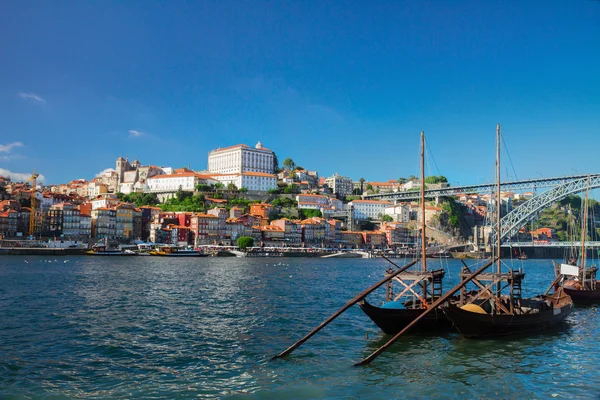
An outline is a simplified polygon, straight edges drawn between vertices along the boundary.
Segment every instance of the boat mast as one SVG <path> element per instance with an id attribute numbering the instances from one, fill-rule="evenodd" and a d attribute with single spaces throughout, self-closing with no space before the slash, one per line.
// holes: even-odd
<path id="1" fill-rule="evenodd" d="M 497 219 L 497 241 L 496 245 L 497 251 L 497 274 L 500 275 L 501 273 L 501 261 L 500 257 L 501 251 L 501 204 L 500 181 L 500 141 L 501 135 L 500 128 L 500 124 L 497 124 L 496 137 L 496 169 L 497 191 L 497 205 L 496 203 L 497 213 L 496 217 Z M 501 284 L 499 281 L 497 284 L 497 296 L 500 296 Z"/>
<path id="2" fill-rule="evenodd" d="M 582 281 L 581 283 L 584 288 L 585 286 L 585 270 L 586 256 L 585 241 L 587 234 L 587 229 L 588 207 L 589 185 L 589 175 L 587 179 L 588 181 L 586 187 L 585 198 L 583 208 L 584 206 L 584 211 L 582 224 L 581 243 L 581 258 L 582 278 L 581 276 Z"/>
<path id="3" fill-rule="evenodd" d="M 424 144 L 424 130 L 421 133 L 421 172 L 421 191 L 420 195 L 421 199 L 421 229 L 422 233 L 421 238 L 421 244 L 422 270 L 423 272 L 427 271 L 426 258 L 426 234 L 425 213 L 425 209 L 424 178 L 425 180 L 424 173 L 424 151 L 425 153 Z"/>

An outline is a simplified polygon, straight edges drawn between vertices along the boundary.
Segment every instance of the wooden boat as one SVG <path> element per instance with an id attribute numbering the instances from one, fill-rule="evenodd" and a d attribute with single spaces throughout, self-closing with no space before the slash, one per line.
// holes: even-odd
<path id="1" fill-rule="evenodd" d="M 467 295 L 466 286 L 462 286 L 459 303 L 442 308 L 444 312 L 463 336 L 467 338 L 504 336 L 534 332 L 557 325 L 569 315 L 573 308 L 573 301 L 561 287 L 556 288 L 553 294 L 547 295 L 554 285 L 551 285 L 546 294 L 525 299 L 521 297 L 522 284 L 525 274 L 519 270 L 512 270 L 507 273 L 502 273 L 500 256 L 501 242 L 501 228 L 500 207 L 501 203 L 500 188 L 500 128 L 498 124 L 496 139 L 496 171 L 497 177 L 496 204 L 497 242 L 495 247 L 497 255 L 497 267 L 495 273 L 481 274 L 471 280 L 478 288 L 477 294 Z M 461 277 L 463 281 L 472 274 L 466 266 Z M 501 289 L 509 287 L 509 294 L 503 294 Z"/>
<path id="2" fill-rule="evenodd" d="M 149 254 L 153 256 L 180 257 L 207 257 L 208 255 L 197 250 L 181 248 L 176 246 L 164 246 L 159 248 L 159 249 L 155 251 L 151 251 Z"/>
<path id="3" fill-rule="evenodd" d="M 444 269 L 434 270 L 427 270 L 426 250 L 424 185 L 421 184 L 421 240 L 421 271 L 408 270 L 396 276 L 386 283 L 386 301 L 380 308 L 363 299 L 358 303 L 363 312 L 386 334 L 396 334 L 408 325 L 442 295 L 443 291 L 442 284 L 445 273 Z M 415 331 L 424 332 L 435 330 L 448 330 L 453 326 L 440 309 L 430 313 L 415 327 Z M 422 131 L 421 136 L 421 182 L 424 183 L 424 153 L 425 149 L 424 134 Z M 394 283 L 401 285 L 399 294 L 394 294 Z M 393 273 L 391 269 L 386 272 L 388 276 Z"/>
<path id="4" fill-rule="evenodd" d="M 585 242 L 587 235 L 588 203 L 589 199 L 589 186 L 586 191 L 583 210 L 584 214 L 582 224 L 581 238 L 580 261 L 578 266 L 571 264 L 577 264 L 576 256 L 572 253 L 570 263 L 560 265 L 553 261 L 557 277 L 558 283 L 563 289 L 573 300 L 576 305 L 587 305 L 600 303 L 600 282 L 597 278 L 597 267 L 592 265 L 591 267 L 586 266 L 586 251 Z"/>

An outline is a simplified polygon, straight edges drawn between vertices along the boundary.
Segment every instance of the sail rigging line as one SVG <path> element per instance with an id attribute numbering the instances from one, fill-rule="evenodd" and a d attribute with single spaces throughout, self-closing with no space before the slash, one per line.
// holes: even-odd
<path id="1" fill-rule="evenodd" d="M 437 174 L 437 175 L 441 175 L 433 154 L 428 144 L 428 143 L 427 139 L 425 142 L 427 158 L 429 162 L 429 157 L 431 157 L 433 164 L 435 167 Z M 428 167 L 429 165 L 431 163 L 428 163 Z"/>
<path id="2" fill-rule="evenodd" d="M 513 163 L 509 153 L 508 148 L 505 141 L 503 137 L 501 137 L 501 140 L 504 147 L 504 149 L 510 164 L 514 174 L 515 180 L 519 180 L 517 175 L 516 170 Z M 507 171 L 507 176 L 509 175 Z"/>

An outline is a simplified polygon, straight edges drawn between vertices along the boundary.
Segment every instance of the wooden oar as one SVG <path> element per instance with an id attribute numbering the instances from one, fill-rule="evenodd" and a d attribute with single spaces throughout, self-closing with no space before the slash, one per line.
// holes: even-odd
<path id="1" fill-rule="evenodd" d="M 422 313 L 403 329 L 382 346 L 365 359 L 360 362 L 355 364 L 354 366 L 359 366 L 369 364 L 398 339 L 402 335 L 410 329 L 429 313 L 439 307 L 444 302 L 453 295 L 465 285 L 495 262 L 495 260 L 492 260 L 484 265 L 466 278 L 432 304 Z"/>
<path id="2" fill-rule="evenodd" d="M 390 261 L 394 265 L 400 269 L 387 276 L 382 280 L 362 292 L 351 300 L 342 308 L 327 319 L 307 335 L 281 353 L 271 358 L 272 360 L 278 358 L 286 356 L 331 322 L 349 308 L 358 302 L 362 300 L 369 294 L 390 280 L 415 264 L 419 260 L 415 260 L 402 267 L 398 267 L 397 265 Z"/>

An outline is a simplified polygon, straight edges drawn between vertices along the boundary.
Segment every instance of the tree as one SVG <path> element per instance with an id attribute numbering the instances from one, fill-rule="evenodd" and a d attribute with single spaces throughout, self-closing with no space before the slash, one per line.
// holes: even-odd
<path id="1" fill-rule="evenodd" d="M 295 170 L 299 171 L 304 170 L 304 168 L 298 165 L 296 165 L 295 168 Z"/>
<path id="2" fill-rule="evenodd" d="M 227 190 L 233 191 L 237 191 L 238 189 L 236 185 L 232 182 L 230 182 L 227 186 Z"/>
<path id="3" fill-rule="evenodd" d="M 195 187 L 197 191 L 201 192 L 205 192 L 213 190 L 214 187 L 210 185 L 206 184 L 199 184 Z"/>
<path id="4" fill-rule="evenodd" d="M 368 192 L 369 191 L 373 191 L 373 186 L 371 184 L 367 184 L 366 188 Z"/>
<path id="5" fill-rule="evenodd" d="M 393 222 L 393 218 L 389 215 L 380 213 L 378 216 L 379 220 L 383 221 L 384 222 Z"/>
<path id="6" fill-rule="evenodd" d="M 238 238 L 237 242 L 239 250 L 245 250 L 250 247 L 254 247 L 254 239 L 251 237 L 247 236 L 243 236 L 239 238 Z"/>
<path id="7" fill-rule="evenodd" d="M 223 189 L 225 186 L 222 184 L 224 183 L 218 182 L 213 186 L 217 189 Z"/>
<path id="8" fill-rule="evenodd" d="M 240 193 L 246 193 L 248 192 L 248 188 L 246 187 L 241 187 L 239 190 Z"/>
<path id="9" fill-rule="evenodd" d="M 282 166 L 283 164 L 284 169 L 292 170 L 293 169 L 295 165 L 294 161 L 290 158 L 286 158 L 283 162 Z"/>
<path id="10" fill-rule="evenodd" d="M 425 178 L 424 182 L 428 184 L 434 184 L 443 183 L 447 183 L 448 181 L 446 177 L 441 175 L 439 176 L 432 175 Z"/>
<path id="11" fill-rule="evenodd" d="M 273 155 L 273 170 L 276 174 L 277 173 L 281 172 L 279 166 L 279 164 L 277 156 L 274 152 Z"/>
<path id="12" fill-rule="evenodd" d="M 299 193 L 300 191 L 298 186 L 294 184 L 291 184 L 285 188 L 284 191 L 285 194 L 292 194 Z"/>
<path id="13" fill-rule="evenodd" d="M 398 179 L 398 183 L 401 185 L 405 184 L 408 181 L 407 178 L 401 177 L 399 178 Z"/>
<path id="14" fill-rule="evenodd" d="M 360 189 L 361 195 L 364 194 L 364 189 L 363 187 L 365 180 L 362 176 L 359 180 L 361 186 Z"/>
<path id="15" fill-rule="evenodd" d="M 314 217 L 322 217 L 322 214 L 320 210 L 314 209 L 299 209 L 298 211 L 300 219 L 306 219 Z"/>
<path id="16" fill-rule="evenodd" d="M 291 170 L 288 175 L 289 178 L 291 179 L 295 179 L 296 177 L 296 172 L 293 170 Z"/>

